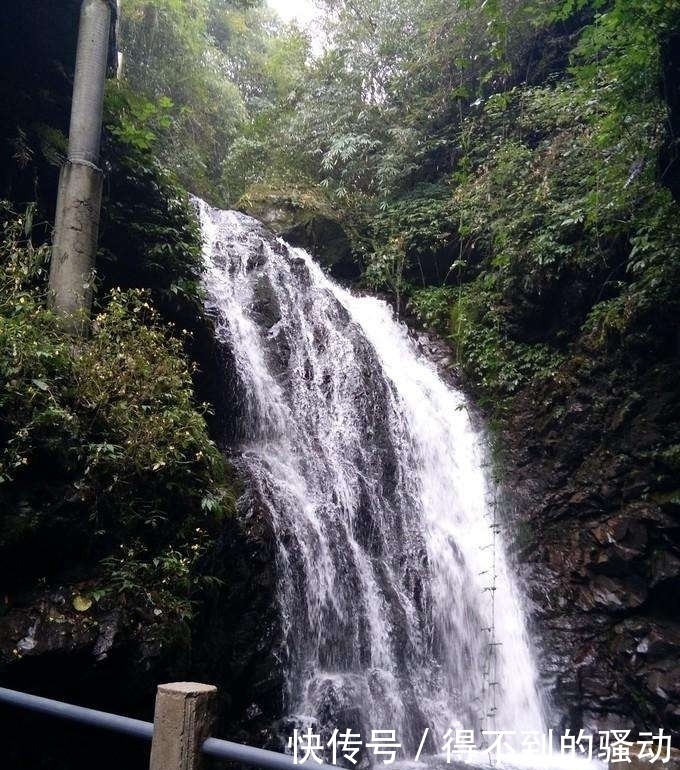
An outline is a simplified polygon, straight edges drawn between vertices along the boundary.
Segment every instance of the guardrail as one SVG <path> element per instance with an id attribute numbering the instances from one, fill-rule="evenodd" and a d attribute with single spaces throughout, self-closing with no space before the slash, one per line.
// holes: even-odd
<path id="1" fill-rule="evenodd" d="M 105 729 L 151 742 L 150 770 L 199 770 L 201 754 L 271 770 L 291 770 L 299 767 L 291 756 L 207 736 L 213 725 L 217 689 L 213 686 L 194 683 L 160 684 L 157 693 L 153 723 L 73 705 L 0 687 L 0 703 L 74 722 L 91 727 Z M 335 766 L 315 763 L 313 767 L 322 770 L 338 770 Z"/>

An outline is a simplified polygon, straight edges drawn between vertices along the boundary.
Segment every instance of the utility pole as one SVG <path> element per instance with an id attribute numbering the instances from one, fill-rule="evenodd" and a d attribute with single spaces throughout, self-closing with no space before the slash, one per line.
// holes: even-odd
<path id="1" fill-rule="evenodd" d="M 107 68 L 111 27 L 111 0 L 83 0 L 81 8 L 69 137 L 68 157 L 60 175 L 49 282 L 49 304 L 55 311 L 64 330 L 74 335 L 85 336 L 88 330 L 93 291 L 92 284 L 95 255 L 97 246 L 103 181 L 103 172 L 98 168 L 102 125 L 104 92 Z"/>

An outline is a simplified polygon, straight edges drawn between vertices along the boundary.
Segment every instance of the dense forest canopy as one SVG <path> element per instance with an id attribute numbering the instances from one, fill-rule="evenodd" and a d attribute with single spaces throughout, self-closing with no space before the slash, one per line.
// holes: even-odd
<path id="1" fill-rule="evenodd" d="M 163 138 L 159 150 L 187 187 L 223 205 L 245 205 L 273 191 L 297 200 L 322 198 L 353 229 L 355 254 L 367 285 L 392 292 L 429 323 L 445 327 L 476 383 L 487 382 L 501 394 L 515 389 L 538 371 L 553 371 L 573 335 L 582 329 L 593 342 L 625 334 L 629 323 L 662 300 L 669 301 L 678 276 L 675 261 L 667 258 L 678 238 L 675 196 L 678 192 L 678 6 L 661 0 L 511 0 L 493 2 L 412 0 L 322 3 L 323 47 L 314 51 L 308 30 L 282 23 L 262 2 L 131 0 L 124 4 L 122 36 L 128 84 L 164 111 Z M 567 303 L 564 318 L 549 318 L 554 299 L 569 284 Z"/>

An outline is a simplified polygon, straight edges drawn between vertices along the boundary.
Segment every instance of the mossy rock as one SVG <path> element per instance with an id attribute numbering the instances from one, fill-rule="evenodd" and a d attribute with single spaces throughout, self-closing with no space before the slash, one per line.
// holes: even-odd
<path id="1" fill-rule="evenodd" d="M 277 235 L 283 238 L 292 245 L 306 249 L 333 277 L 341 281 L 353 281 L 359 278 L 361 271 L 360 265 L 355 256 L 349 234 L 339 214 L 322 192 L 317 189 L 296 187 L 280 188 L 252 185 L 237 203 L 237 209 L 260 220 Z"/>

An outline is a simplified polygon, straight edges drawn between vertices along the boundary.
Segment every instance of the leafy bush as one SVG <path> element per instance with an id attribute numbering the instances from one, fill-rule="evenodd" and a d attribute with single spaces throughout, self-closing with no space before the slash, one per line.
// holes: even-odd
<path id="1" fill-rule="evenodd" d="M 125 592 L 137 603 L 151 602 L 167 622 L 187 617 L 197 578 L 194 569 L 220 519 L 234 508 L 235 484 L 223 457 L 208 435 L 204 415 L 208 405 L 194 403 L 191 367 L 183 354 L 182 341 L 163 325 L 145 290 L 112 291 L 94 321 L 91 339 L 77 344 L 60 333 L 51 312 L 39 300 L 45 250 L 33 248 L 25 236 L 25 223 L 13 217 L 5 206 L 4 236 L 0 244 L 0 382 L 0 561 L 3 584 L 9 588 L 29 585 L 38 579 L 90 574 L 93 566 L 105 559 L 99 572 L 102 588 Z M 136 583 L 121 580 L 122 568 L 136 575 Z"/>
<path id="2" fill-rule="evenodd" d="M 553 378 L 565 357 L 547 345 L 522 343 L 510 338 L 500 322 L 501 317 L 497 305 L 499 297 L 476 282 L 463 288 L 450 308 L 449 337 L 458 361 L 468 381 L 478 394 L 481 401 L 501 412 L 508 398 L 535 379 Z"/>
<path id="3" fill-rule="evenodd" d="M 200 307 L 200 273 L 202 269 L 201 238 L 197 218 L 191 209 L 186 191 L 179 184 L 175 176 L 160 163 L 156 153 L 167 132 L 169 101 L 161 98 L 157 104 L 133 92 L 121 84 L 112 84 L 107 91 L 103 153 L 107 182 L 97 267 L 104 280 L 104 288 L 149 288 L 154 304 L 168 320 L 179 321 L 197 312 Z"/>
<path id="4" fill-rule="evenodd" d="M 456 302 L 459 292 L 455 287 L 443 287 L 431 287 L 415 290 L 411 295 L 409 301 L 409 308 L 420 322 L 427 328 L 446 335 L 449 330 L 452 305 Z"/>
<path id="5" fill-rule="evenodd" d="M 450 269 L 454 226 L 451 195 L 449 188 L 443 185 L 421 185 L 406 196 L 383 201 L 376 212 L 368 218 L 367 227 L 369 233 L 364 248 L 367 255 L 365 259 L 366 267 L 362 281 L 368 288 L 390 291 L 397 299 L 397 306 L 401 308 L 403 298 L 411 295 L 417 286 L 424 287 L 435 282 L 445 282 L 451 275 Z"/>
<path id="6" fill-rule="evenodd" d="M 461 363 L 473 383 L 490 397 L 513 393 L 535 378 L 551 374 L 573 345 L 582 342 L 601 352 L 628 345 L 662 349 L 677 308 L 680 263 L 677 259 L 680 227 L 676 203 L 669 192 L 659 187 L 654 170 L 663 139 L 664 110 L 659 101 L 646 99 L 639 106 L 639 116 L 623 128 L 611 93 L 616 84 L 602 82 L 583 84 L 568 81 L 540 88 L 518 88 L 488 100 L 471 130 L 472 147 L 467 174 L 460 173 L 452 196 L 459 217 L 458 234 L 465 267 L 461 273 L 464 285 L 453 305 L 452 337 Z M 473 262 L 477 267 L 477 276 L 468 269 Z"/>

